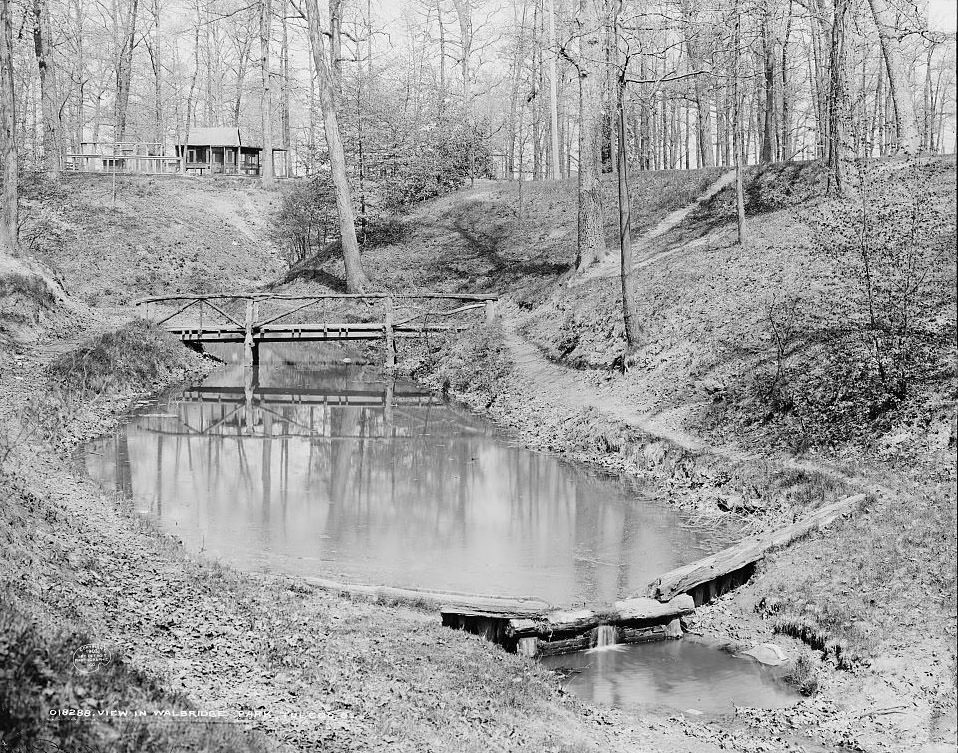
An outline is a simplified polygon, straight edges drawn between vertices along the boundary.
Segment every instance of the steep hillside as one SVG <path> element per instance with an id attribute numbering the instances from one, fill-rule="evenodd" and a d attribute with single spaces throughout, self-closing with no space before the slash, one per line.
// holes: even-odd
<path id="1" fill-rule="evenodd" d="M 90 304 L 120 305 L 141 296 L 177 292 L 197 292 L 228 288 L 249 288 L 276 275 L 281 266 L 270 241 L 270 215 L 279 202 L 279 193 L 251 181 L 175 178 L 117 177 L 115 185 L 109 176 L 68 175 L 57 185 L 38 177 L 27 179 L 22 187 L 22 240 L 25 250 L 50 267 L 63 282 L 68 292 Z"/>

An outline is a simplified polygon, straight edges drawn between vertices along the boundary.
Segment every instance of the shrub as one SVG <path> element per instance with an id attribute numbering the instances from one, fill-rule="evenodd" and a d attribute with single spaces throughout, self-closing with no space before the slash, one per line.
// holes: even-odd
<path id="1" fill-rule="evenodd" d="M 801 694 L 807 696 L 813 695 L 817 692 L 819 684 L 815 664 L 807 655 L 801 653 L 792 664 L 784 679 L 798 689 Z"/>
<path id="2" fill-rule="evenodd" d="M 850 194 L 824 202 L 814 216 L 817 252 L 829 260 L 837 276 L 851 283 L 851 296 L 846 285 L 839 296 L 833 296 L 840 318 L 848 323 L 848 333 L 837 332 L 833 341 L 842 344 L 876 391 L 878 402 L 903 398 L 912 384 L 927 373 L 930 355 L 922 345 L 937 340 L 933 317 L 948 303 L 950 294 L 939 271 L 945 267 L 951 242 L 940 232 L 951 224 L 944 204 L 933 197 L 931 166 L 911 161 L 900 164 L 879 164 L 860 161 Z"/>
<path id="3" fill-rule="evenodd" d="M 387 212 L 395 212 L 412 205 L 447 193 L 458 188 L 470 177 L 491 177 L 492 171 L 488 129 L 481 124 L 470 126 L 461 121 L 446 120 L 426 129 L 415 149 L 401 155 L 395 155 L 384 168 L 380 185 L 381 209 Z"/>
<path id="4" fill-rule="evenodd" d="M 331 237 L 338 235 L 335 196 L 330 175 L 321 174 L 295 184 L 284 192 L 281 206 L 273 219 L 274 232 L 287 262 L 291 266 L 306 260 L 328 244 Z"/>
<path id="5" fill-rule="evenodd" d="M 801 446 L 842 441 L 888 431 L 895 417 L 927 387 L 951 375 L 954 365 L 949 356 L 955 326 L 953 314 L 947 314 L 950 298 L 948 250 L 954 239 L 954 220 L 948 216 L 948 202 L 935 194 L 935 166 L 911 161 L 896 163 L 860 162 L 848 181 L 849 193 L 823 201 L 807 216 L 814 232 L 814 250 L 828 270 L 824 283 L 793 295 L 773 296 L 767 307 L 767 328 L 774 351 L 771 366 L 759 369 L 751 397 L 766 410 L 766 421 L 782 419 Z"/>
<path id="6" fill-rule="evenodd" d="M 83 399 L 110 392 L 139 391 L 149 389 L 178 372 L 185 374 L 195 366 L 195 357 L 171 335 L 145 320 L 136 319 L 116 330 L 99 334 L 78 348 L 60 356 L 47 367 L 46 374 L 55 392 L 62 396 L 69 396 L 74 399 Z"/>
<path id="7" fill-rule="evenodd" d="M 28 274 L 13 273 L 0 276 L 0 332 L 9 329 L 11 325 L 27 325 L 37 323 L 41 312 L 54 307 L 55 299 L 46 283 L 38 276 Z"/>
<path id="8" fill-rule="evenodd" d="M 458 333 L 446 340 L 440 348 L 432 353 L 433 365 L 432 369 L 442 381 L 443 389 L 463 393 L 476 393 L 486 396 L 490 403 L 500 391 L 501 385 L 512 369 L 512 363 L 503 344 L 504 337 L 500 325 L 488 324 Z"/>

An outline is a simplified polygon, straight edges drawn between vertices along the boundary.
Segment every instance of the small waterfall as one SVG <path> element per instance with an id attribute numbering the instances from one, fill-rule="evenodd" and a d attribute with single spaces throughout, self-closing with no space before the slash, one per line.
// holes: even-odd
<path id="1" fill-rule="evenodd" d="M 593 648 L 599 648 L 611 646 L 617 644 L 617 635 L 616 628 L 611 625 L 599 625 L 595 630 Z"/>
<path id="2" fill-rule="evenodd" d="M 517 652 L 521 655 L 534 658 L 538 652 L 538 639 L 534 637 L 528 637 L 526 638 L 522 638 L 518 641 Z"/>

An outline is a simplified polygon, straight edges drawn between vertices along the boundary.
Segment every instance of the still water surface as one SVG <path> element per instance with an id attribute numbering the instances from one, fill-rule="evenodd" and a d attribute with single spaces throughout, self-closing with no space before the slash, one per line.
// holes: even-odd
<path id="1" fill-rule="evenodd" d="M 762 665 L 750 659 L 737 657 L 690 635 L 682 639 L 642 644 L 622 645 L 542 659 L 544 666 L 568 673 L 564 685 L 570 692 L 595 703 L 636 710 L 675 710 L 707 715 L 732 714 L 735 706 L 774 708 L 790 706 L 798 702 L 799 695 L 782 680 L 783 670 Z"/>
<path id="2" fill-rule="evenodd" d="M 180 391 L 133 416 L 131 421 L 87 448 L 87 469 L 99 482 L 132 496 L 139 510 L 155 517 L 163 528 L 181 538 L 187 547 L 249 569 L 267 568 L 365 583 L 509 596 L 531 595 L 562 605 L 595 600 L 609 601 L 641 588 L 660 573 L 721 548 L 729 542 L 728 534 L 691 530 L 684 516 L 648 491 L 519 447 L 486 422 L 439 400 L 412 382 L 385 383 L 378 368 L 336 363 L 298 364 L 275 362 L 260 369 L 258 385 L 247 396 L 242 366 L 223 367 L 195 388 Z"/>

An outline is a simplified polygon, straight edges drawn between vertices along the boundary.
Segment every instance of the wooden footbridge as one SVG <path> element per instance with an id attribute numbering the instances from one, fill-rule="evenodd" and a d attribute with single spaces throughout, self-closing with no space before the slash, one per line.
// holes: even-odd
<path id="1" fill-rule="evenodd" d="M 259 365 L 259 344 L 264 343 L 383 340 L 386 346 L 386 366 L 391 369 L 395 364 L 395 342 L 396 338 L 419 337 L 463 330 L 477 322 L 468 315 L 482 312 L 486 321 L 495 319 L 498 296 L 489 294 L 445 293 L 394 294 L 388 293 L 338 294 L 293 294 L 262 292 L 245 293 L 185 294 L 149 297 L 136 301 L 135 305 L 145 307 L 145 317 L 166 328 L 186 343 L 198 347 L 211 343 L 243 343 L 245 347 L 245 363 L 249 366 Z M 339 321 L 332 318 L 333 313 L 353 320 Z M 443 302 L 455 304 L 452 308 L 438 308 Z"/>

